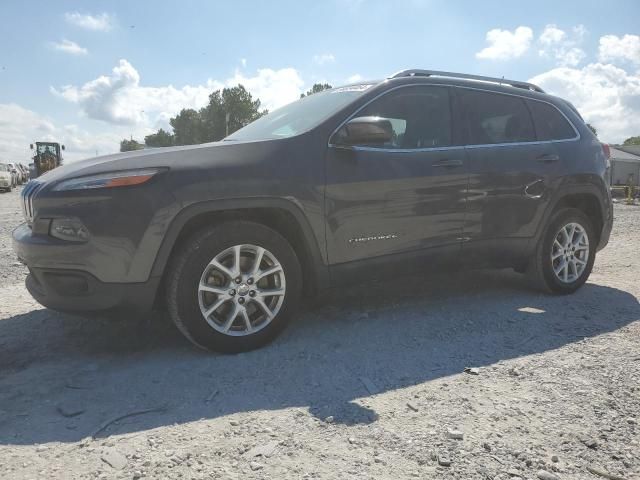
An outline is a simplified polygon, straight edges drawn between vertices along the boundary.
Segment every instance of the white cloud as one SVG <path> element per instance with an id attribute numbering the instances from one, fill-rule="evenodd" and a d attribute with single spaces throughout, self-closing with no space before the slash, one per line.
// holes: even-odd
<path id="1" fill-rule="evenodd" d="M 159 87 L 146 87 L 140 85 L 140 76 L 136 69 L 127 61 L 123 59 L 119 63 L 108 76 L 102 76 L 90 81 L 79 87 L 68 85 L 59 89 L 51 88 L 52 93 L 70 102 L 80 105 L 84 114 L 89 118 L 114 124 L 127 125 L 143 124 L 155 121 L 154 117 L 163 112 L 174 114 L 183 108 L 199 108 L 207 103 L 209 93 L 222 85 L 211 81 L 204 85 L 192 86 L 188 85 L 178 89 L 171 85 Z"/>
<path id="2" fill-rule="evenodd" d="M 313 59 L 314 63 L 315 63 L 321 66 L 326 64 L 335 62 L 335 58 L 333 54 L 329 53 L 324 53 L 322 54 L 314 55 Z"/>
<path id="3" fill-rule="evenodd" d="M 568 33 L 553 24 L 548 24 L 539 37 L 538 42 L 540 46 L 539 55 L 543 57 L 549 57 L 554 59 L 559 66 L 576 66 L 586 57 L 586 53 L 577 46 L 582 43 L 586 30 L 582 24 L 575 27 Z"/>
<path id="4" fill-rule="evenodd" d="M 254 97 L 261 100 L 263 108 L 275 109 L 298 98 L 304 83 L 297 71 L 293 68 L 273 69 L 258 69 L 256 76 L 247 76 L 238 70 L 234 76 L 222 81 L 210 79 L 203 85 L 188 85 L 178 88 L 171 85 L 154 87 L 141 85 L 139 72 L 127 60 L 122 59 L 109 75 L 103 75 L 80 86 L 67 85 L 58 89 L 51 87 L 52 93 L 70 102 L 80 106 L 85 116 L 91 119 L 100 120 L 116 125 L 159 126 L 167 127 L 168 119 L 184 108 L 201 108 L 207 104 L 209 94 L 215 90 L 240 84 L 244 85 Z"/>
<path id="5" fill-rule="evenodd" d="M 109 31 L 113 26 L 113 17 L 106 13 L 102 13 L 98 15 L 82 14 L 78 12 L 67 12 L 65 15 L 65 20 L 71 24 L 88 30 L 99 31 Z"/>
<path id="6" fill-rule="evenodd" d="M 0 158 L 6 161 L 18 161 L 24 163 L 28 163 L 29 143 L 36 139 L 47 138 L 55 131 L 54 125 L 47 119 L 39 115 L 16 104 L 0 104 Z"/>
<path id="7" fill-rule="evenodd" d="M 566 32 L 556 27 L 556 25 L 551 24 L 546 26 L 542 34 L 540 35 L 539 40 L 540 43 L 546 46 L 550 46 L 558 43 L 562 41 L 566 38 Z"/>
<path id="8" fill-rule="evenodd" d="M 127 138 L 131 135 L 140 140 L 152 132 L 146 129 L 137 130 L 133 132 L 125 129 L 111 131 L 107 132 L 91 133 L 74 124 L 68 124 L 57 130 L 57 137 L 61 143 L 65 144 L 66 148 L 65 155 L 65 161 L 69 162 L 84 158 L 111 153 L 116 153 L 119 149 L 119 143 L 123 138 Z"/>
<path id="9" fill-rule="evenodd" d="M 85 48 L 80 46 L 76 43 L 66 39 L 64 39 L 60 42 L 51 42 L 49 46 L 55 50 L 60 51 L 73 55 L 84 55 L 88 54 L 88 50 Z"/>
<path id="10" fill-rule="evenodd" d="M 171 85 L 163 86 L 143 86 L 139 72 L 126 60 L 120 60 L 118 64 L 108 75 L 104 75 L 79 86 L 68 85 L 57 89 L 52 87 L 51 91 L 57 96 L 78 106 L 85 119 L 78 125 L 57 125 L 42 115 L 15 104 L 0 104 L 0 158 L 10 158 L 27 163 L 30 157 L 29 144 L 36 140 L 56 141 L 67 145 L 65 160 L 71 161 L 99 154 L 118 152 L 120 139 L 132 137 L 140 140 L 160 127 L 168 128 L 170 118 L 184 108 L 201 108 L 207 104 L 209 95 L 214 90 L 243 84 L 254 97 L 262 100 L 262 108 L 274 109 L 299 98 L 304 83 L 297 70 L 290 68 L 276 70 L 267 68 L 258 70 L 254 76 L 238 71 L 229 78 L 220 81 L 211 79 L 200 85 L 188 85 L 178 88 Z M 99 124 L 92 124 L 89 120 L 99 120 L 110 124 L 109 129 Z"/>
<path id="11" fill-rule="evenodd" d="M 599 58 L 601 62 L 608 61 L 624 60 L 640 64 L 640 36 L 637 35 L 625 34 L 622 38 L 615 35 L 606 35 L 600 38 L 599 43 Z"/>
<path id="12" fill-rule="evenodd" d="M 241 58 L 240 62 L 243 68 L 245 68 L 247 64 L 247 62 L 246 58 Z"/>
<path id="13" fill-rule="evenodd" d="M 7 161 L 16 161 L 26 164 L 30 163 L 32 154 L 29 148 L 29 144 L 38 141 L 55 141 L 66 145 L 65 161 L 72 161 L 95 155 L 96 151 L 100 153 L 110 153 L 118 150 L 120 140 L 129 135 L 125 132 L 114 132 L 91 134 L 74 125 L 69 125 L 57 128 L 52 121 L 33 111 L 24 108 L 16 104 L 0 104 L 0 159 Z"/>
<path id="14" fill-rule="evenodd" d="M 362 75 L 358 74 L 354 74 L 347 78 L 347 81 L 350 83 L 356 83 L 362 81 L 363 79 Z"/>
<path id="15" fill-rule="evenodd" d="M 285 68 L 277 70 L 267 68 L 258 70 L 256 75 L 252 77 L 248 77 L 237 71 L 234 76 L 224 81 L 224 86 L 231 87 L 241 84 L 247 88 L 254 98 L 260 99 L 262 107 L 271 110 L 276 109 L 299 98 L 304 82 L 296 69 L 292 68 Z"/>
<path id="16" fill-rule="evenodd" d="M 625 139 L 638 133 L 640 113 L 640 72 L 633 74 L 611 64 L 593 63 L 580 68 L 559 67 L 541 74 L 531 79 L 532 83 L 538 84 L 548 92 L 571 101 L 578 109 L 587 122 L 595 126 L 602 141 L 613 143 L 620 143 Z"/>
<path id="17" fill-rule="evenodd" d="M 486 41 L 490 45 L 475 54 L 478 59 L 500 60 L 506 60 L 522 56 L 528 49 L 533 38 L 533 32 L 531 28 L 524 26 L 519 26 L 512 32 L 508 30 L 494 29 L 487 32 L 486 37 Z"/>

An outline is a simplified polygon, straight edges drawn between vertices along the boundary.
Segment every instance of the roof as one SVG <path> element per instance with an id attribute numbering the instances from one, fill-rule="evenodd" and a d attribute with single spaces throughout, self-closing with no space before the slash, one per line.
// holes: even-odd
<path id="1" fill-rule="evenodd" d="M 548 94 L 538 86 L 527 82 L 494 77 L 489 77 L 450 72 L 412 69 L 414 70 L 404 70 L 394 74 L 378 85 L 382 85 L 386 82 L 428 83 L 436 85 L 450 85 L 463 87 L 480 88 L 498 93 L 502 93 L 515 94 L 529 98 L 547 101 L 556 104 L 556 106 L 568 106 L 575 113 L 580 116 L 573 106 L 564 99 Z"/>
<path id="2" fill-rule="evenodd" d="M 452 78 L 492 83 L 500 85 L 507 85 L 525 90 L 529 90 L 541 93 L 546 93 L 539 86 L 526 82 L 501 78 L 475 75 L 453 72 L 419 69 L 407 69 L 394 74 L 389 78 L 393 79 L 419 76 L 422 77 L 439 77 Z"/>
<path id="3" fill-rule="evenodd" d="M 628 162 L 640 162 L 640 155 L 635 154 L 624 151 L 618 148 L 610 147 L 610 154 L 611 160 L 616 160 Z"/>

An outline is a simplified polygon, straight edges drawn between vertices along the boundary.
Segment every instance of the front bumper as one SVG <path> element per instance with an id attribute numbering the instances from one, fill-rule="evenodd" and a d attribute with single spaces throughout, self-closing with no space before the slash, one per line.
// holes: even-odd
<path id="1" fill-rule="evenodd" d="M 160 281 L 160 277 L 151 277 L 148 281 L 139 283 L 113 283 L 100 281 L 95 276 L 73 264 L 84 247 L 80 244 L 66 242 L 42 235 L 33 235 L 30 228 L 26 223 L 13 230 L 13 248 L 18 257 L 29 269 L 29 274 L 26 279 L 26 287 L 35 300 L 44 306 L 56 310 L 70 312 L 91 312 L 121 309 L 126 310 L 149 311 L 153 306 Z M 59 259 L 68 258 L 68 265 L 48 265 L 42 259 Z"/>

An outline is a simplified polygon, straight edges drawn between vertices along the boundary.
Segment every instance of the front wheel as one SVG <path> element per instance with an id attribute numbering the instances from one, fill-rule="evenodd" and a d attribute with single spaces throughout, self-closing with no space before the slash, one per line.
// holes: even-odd
<path id="1" fill-rule="evenodd" d="M 553 215 L 533 258 L 529 266 L 529 274 L 535 285 L 544 290 L 559 294 L 571 294 L 586 282 L 591 272 L 595 260 L 596 246 L 596 238 L 591 220 L 580 210 L 572 208 L 567 208 L 558 211 Z"/>
<path id="2" fill-rule="evenodd" d="M 178 329 L 195 345 L 208 350 L 232 353 L 247 351 L 263 346 L 275 338 L 286 325 L 300 298 L 302 277 L 300 264 L 293 249 L 284 237 L 270 228 L 257 223 L 242 221 L 234 221 L 203 229 L 191 237 L 183 246 L 171 264 L 167 287 L 169 312 Z"/>

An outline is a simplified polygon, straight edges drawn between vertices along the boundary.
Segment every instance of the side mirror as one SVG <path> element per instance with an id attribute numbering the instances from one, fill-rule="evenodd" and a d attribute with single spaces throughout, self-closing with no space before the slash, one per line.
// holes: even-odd
<path id="1" fill-rule="evenodd" d="M 61 145 L 61 148 L 64 152 L 65 148 L 65 145 Z"/>
<path id="2" fill-rule="evenodd" d="M 371 116 L 365 117 L 357 117 L 350 120 L 334 135 L 331 143 L 340 146 L 369 145 L 383 144 L 393 139 L 393 128 L 389 119 L 381 117 Z"/>
<path id="3" fill-rule="evenodd" d="M 32 151 L 34 147 L 33 144 L 30 144 L 30 148 Z"/>

